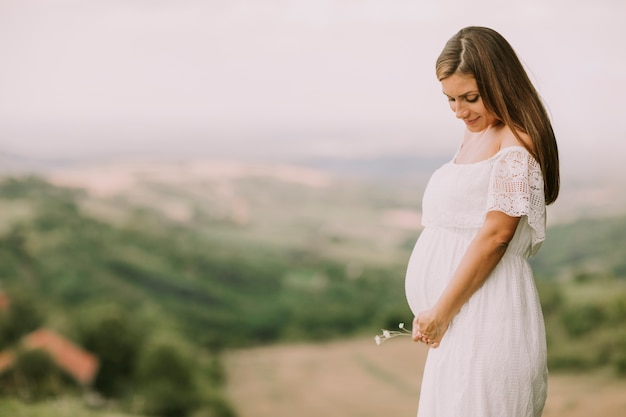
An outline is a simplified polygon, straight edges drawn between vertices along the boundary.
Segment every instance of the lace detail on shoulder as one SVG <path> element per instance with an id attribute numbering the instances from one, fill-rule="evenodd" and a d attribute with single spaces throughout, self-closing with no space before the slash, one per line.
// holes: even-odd
<path id="1" fill-rule="evenodd" d="M 487 199 L 487 211 L 499 211 L 514 217 L 525 217 L 533 232 L 531 246 L 531 254 L 535 254 L 545 239 L 546 215 L 543 177 L 539 164 L 525 149 L 515 147 L 505 152 L 495 160 L 489 187 Z"/>

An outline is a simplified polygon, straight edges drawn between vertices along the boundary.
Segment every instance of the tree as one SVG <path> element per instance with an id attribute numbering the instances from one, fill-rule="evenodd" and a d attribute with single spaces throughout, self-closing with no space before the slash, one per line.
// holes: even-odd
<path id="1" fill-rule="evenodd" d="M 181 417 L 189 415 L 200 403 L 200 399 L 195 378 L 195 373 L 192 361 L 182 353 L 182 349 L 170 344 L 159 344 L 149 349 L 142 357 L 138 369 L 138 379 L 145 402 L 145 412 L 152 415 L 167 417 Z"/>
<path id="2" fill-rule="evenodd" d="M 98 310 L 81 325 L 80 336 L 83 346 L 98 357 L 100 361 L 100 367 L 93 386 L 103 394 L 110 397 L 121 397 L 132 384 L 132 378 L 135 371 L 135 365 L 144 341 L 144 334 L 130 317 L 118 308 L 113 307 L 102 311 Z"/>
<path id="3" fill-rule="evenodd" d="M 70 380 L 58 367 L 48 353 L 42 350 L 35 349 L 33 350 L 21 350 L 17 352 L 14 362 L 10 371 L 3 375 L 0 385 L 0 390 L 7 394 L 16 395 L 27 401 L 36 401 L 61 394 L 66 387 L 70 385 Z"/>
<path id="4" fill-rule="evenodd" d="M 24 335 L 40 327 L 43 322 L 43 315 L 39 307 L 34 298 L 21 292 L 13 292 L 10 296 L 10 305 L 7 311 L 0 312 L 0 349 L 15 343 Z"/>

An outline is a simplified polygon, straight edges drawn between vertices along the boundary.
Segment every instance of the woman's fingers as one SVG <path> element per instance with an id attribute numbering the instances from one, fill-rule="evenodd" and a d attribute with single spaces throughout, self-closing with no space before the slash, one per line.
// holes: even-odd
<path id="1" fill-rule="evenodd" d="M 418 317 L 413 318 L 412 329 L 412 339 L 417 342 L 422 340 L 421 339 L 423 338 L 423 334 L 420 332 L 419 327 L 419 322 Z"/>
<path id="2" fill-rule="evenodd" d="M 441 336 L 438 337 L 439 332 L 435 326 L 434 328 L 432 321 L 429 321 L 427 314 L 424 312 L 417 317 L 413 318 L 412 335 L 412 339 L 416 342 L 420 342 L 424 343 L 430 347 L 435 348 L 439 347 L 440 343 L 440 340 L 438 340 Z M 426 320 L 419 321 L 422 314 L 426 315 Z"/>
<path id="3" fill-rule="evenodd" d="M 421 342 L 428 345 L 432 347 L 432 345 L 436 343 L 438 344 L 435 340 L 418 331 L 417 330 L 417 334 L 413 337 L 413 340 L 417 342 Z"/>
<path id="4" fill-rule="evenodd" d="M 422 341 L 423 341 L 424 337 L 424 335 L 420 332 L 417 330 L 416 330 L 413 332 L 412 339 L 417 342 Z"/>

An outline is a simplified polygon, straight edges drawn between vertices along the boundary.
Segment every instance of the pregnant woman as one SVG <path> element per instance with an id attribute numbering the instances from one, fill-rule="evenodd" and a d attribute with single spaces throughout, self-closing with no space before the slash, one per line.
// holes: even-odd
<path id="1" fill-rule="evenodd" d="M 534 280 L 527 259 L 537 252 L 545 237 L 546 205 L 555 201 L 559 191 L 559 165 L 557 145 L 550 120 L 538 94 L 511 46 L 499 33 L 484 27 L 466 27 L 448 41 L 436 63 L 436 73 L 451 109 L 465 124 L 464 137 L 454 157 L 432 174 L 423 197 L 423 230 L 412 252 L 406 275 L 406 296 L 413 315 L 413 340 L 430 345 L 423 378 L 418 413 L 418 417 L 540 417 L 545 403 L 547 380 L 545 326 Z"/>

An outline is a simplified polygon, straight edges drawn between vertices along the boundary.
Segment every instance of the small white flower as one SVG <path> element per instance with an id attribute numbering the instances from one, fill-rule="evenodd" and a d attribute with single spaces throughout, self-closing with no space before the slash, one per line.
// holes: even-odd
<path id="1" fill-rule="evenodd" d="M 385 329 L 381 329 L 382 333 L 383 334 L 375 336 L 375 341 L 377 345 L 381 344 L 385 341 L 394 337 L 399 336 L 410 336 L 412 332 L 404 327 L 404 323 L 399 323 L 400 331 L 390 331 Z"/>

